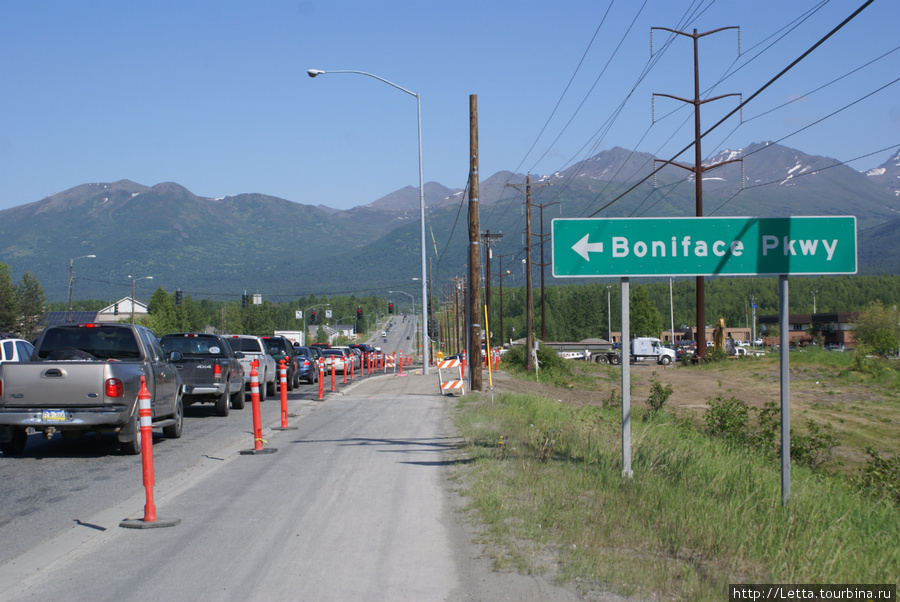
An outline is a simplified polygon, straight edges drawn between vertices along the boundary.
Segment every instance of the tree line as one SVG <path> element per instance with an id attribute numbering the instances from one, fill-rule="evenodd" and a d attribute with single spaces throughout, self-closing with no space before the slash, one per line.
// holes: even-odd
<path id="1" fill-rule="evenodd" d="M 387 314 L 388 299 L 374 294 L 365 297 L 312 295 L 286 302 L 265 301 L 243 307 L 239 301 L 218 301 L 171 293 L 159 287 L 149 301 L 149 313 L 139 319 L 159 336 L 173 332 L 200 331 L 210 327 L 222 332 L 265 335 L 277 330 L 301 330 L 312 322 L 310 312 L 315 308 L 318 324 L 349 324 L 364 332 L 374 330 Z M 608 338 L 608 329 L 621 330 L 620 289 L 617 280 L 545 287 L 544 322 L 547 341 L 576 341 L 588 338 Z M 789 282 L 790 313 L 812 313 L 814 304 L 817 313 L 836 312 L 856 313 L 880 302 L 886 317 L 900 302 L 900 275 L 862 276 L 792 277 Z M 631 285 L 630 326 L 633 336 L 655 336 L 669 328 L 671 314 L 677 330 L 696 325 L 696 280 L 684 278 L 672 281 L 670 309 L 670 282 L 661 280 Z M 757 316 L 778 314 L 778 278 L 708 278 L 705 289 L 707 322 L 714 323 L 722 317 L 729 327 L 750 325 L 754 303 Z M 48 303 L 36 276 L 26 271 L 19 283 L 12 282 L 9 266 L 0 262 L 0 331 L 31 339 L 39 333 L 44 311 L 67 311 L 67 302 Z M 503 288 L 503 317 L 500 316 L 499 289 L 495 287 L 488 324 L 493 345 L 526 336 L 526 288 Z M 429 330 L 433 338 L 447 337 L 456 326 L 455 306 L 433 297 L 433 323 Z M 538 338 L 542 327 L 540 289 L 533 290 L 533 329 Z M 92 299 L 72 302 L 74 310 L 97 311 L 109 305 L 110 301 Z M 296 319 L 297 310 L 302 310 L 306 319 Z M 326 310 L 331 312 L 331 319 L 325 319 Z M 359 308 L 363 317 L 357 325 Z"/>

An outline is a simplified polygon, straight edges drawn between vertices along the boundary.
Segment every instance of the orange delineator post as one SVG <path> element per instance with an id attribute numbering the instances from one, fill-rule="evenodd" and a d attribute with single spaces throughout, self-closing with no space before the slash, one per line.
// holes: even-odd
<path id="1" fill-rule="evenodd" d="M 259 361 L 255 359 L 251 362 L 251 396 L 253 425 L 254 445 L 254 451 L 262 450 L 263 446 L 261 423 L 260 398 L 259 393 L 259 377 L 257 369 L 259 365 Z"/>
<path id="2" fill-rule="evenodd" d="M 287 370 L 284 358 L 280 362 L 280 386 L 281 408 L 281 427 L 285 429 L 288 425 L 287 412 L 287 379 L 286 374 Z"/>
<path id="3" fill-rule="evenodd" d="M 318 386 L 319 384 L 318 395 L 318 400 L 323 400 L 324 390 L 324 358 L 319 358 L 318 365 L 319 373 Z"/>
<path id="4" fill-rule="evenodd" d="M 142 455 L 143 483 L 145 487 L 145 497 L 144 522 L 155 522 L 157 518 L 153 490 L 155 482 L 152 448 L 152 414 L 150 394 L 146 386 L 145 376 L 141 375 L 141 387 L 138 395 L 141 445 Z"/>
<path id="5" fill-rule="evenodd" d="M 403 375 L 403 356 L 402 351 L 401 349 L 398 353 L 399 359 L 398 361 L 399 365 L 399 374 Z"/>
<path id="6" fill-rule="evenodd" d="M 336 367 L 336 362 L 334 356 L 332 356 L 331 371 L 331 391 L 333 392 L 335 391 Z M 345 362 L 344 370 L 346 371 L 346 364 Z"/>

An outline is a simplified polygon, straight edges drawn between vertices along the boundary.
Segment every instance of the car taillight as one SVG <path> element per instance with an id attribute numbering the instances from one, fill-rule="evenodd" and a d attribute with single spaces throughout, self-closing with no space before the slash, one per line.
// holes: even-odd
<path id="1" fill-rule="evenodd" d="M 116 398 L 124 397 L 124 387 L 122 381 L 116 378 L 109 378 L 105 384 L 105 394 L 107 397 Z"/>
<path id="2" fill-rule="evenodd" d="M 217 362 L 214 366 L 214 379 L 216 380 L 220 380 L 221 378 L 221 367 Z"/>

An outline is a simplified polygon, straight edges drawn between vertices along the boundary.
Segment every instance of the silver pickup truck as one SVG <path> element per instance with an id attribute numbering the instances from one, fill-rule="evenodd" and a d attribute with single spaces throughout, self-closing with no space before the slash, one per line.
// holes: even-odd
<path id="1" fill-rule="evenodd" d="M 41 431 L 48 440 L 57 431 L 67 440 L 78 439 L 88 431 L 117 433 L 121 450 L 127 454 L 138 454 L 141 448 L 137 399 L 142 375 L 151 396 L 153 427 L 161 427 L 166 438 L 180 438 L 183 427 L 182 383 L 176 368 L 169 362 L 181 360 L 182 354 L 176 351 L 166 356 L 155 335 L 145 327 L 128 324 L 90 324 L 50 325 L 38 336 L 31 362 L 5 362 L 0 365 L 0 450 L 5 455 L 21 454 L 25 449 L 28 434 Z"/>

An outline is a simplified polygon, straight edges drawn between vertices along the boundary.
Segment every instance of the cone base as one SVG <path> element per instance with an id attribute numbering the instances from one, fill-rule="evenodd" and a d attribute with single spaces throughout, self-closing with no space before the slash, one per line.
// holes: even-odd
<path id="1" fill-rule="evenodd" d="M 145 529 L 162 528 L 175 526 L 181 523 L 181 519 L 172 519 L 160 518 L 158 517 L 156 521 L 151 522 L 147 522 L 142 519 L 124 519 L 119 524 L 120 528 L 137 529 Z"/>

